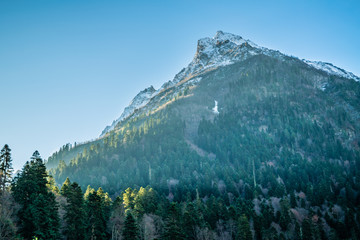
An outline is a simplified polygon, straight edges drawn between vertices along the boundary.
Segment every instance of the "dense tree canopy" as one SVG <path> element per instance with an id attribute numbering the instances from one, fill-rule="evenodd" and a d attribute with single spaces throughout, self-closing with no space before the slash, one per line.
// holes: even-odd
<path id="1" fill-rule="evenodd" d="M 268 56 L 258 55 L 245 61 L 210 71 L 201 75 L 197 85 L 192 85 L 191 77 L 185 90 L 175 85 L 161 92 L 160 104 L 147 112 L 136 113 L 118 124 L 115 129 L 103 137 L 83 144 L 66 145 L 49 158 L 48 164 L 55 179 L 49 177 L 39 154 L 35 152 L 33 158 L 13 180 L 11 189 L 14 201 L 20 206 L 18 212 L 17 234 L 25 238 L 51 238 L 117 239 L 131 238 L 150 239 L 359 239 L 360 194 L 360 85 L 354 81 L 334 76 L 312 69 L 298 59 L 274 59 Z M 213 111 L 214 98 L 218 103 L 218 113 Z M 59 191 L 55 184 L 64 183 Z M 320 86 L 326 83 L 325 89 Z"/>
<path id="2" fill-rule="evenodd" d="M 59 236 L 59 226 L 58 205 L 55 199 L 54 193 L 49 190 L 47 186 L 48 180 L 47 181 L 48 176 L 45 165 L 38 151 L 35 151 L 31 158 L 30 162 L 27 162 L 20 173 L 13 180 L 11 189 L 14 199 L 20 206 L 18 213 L 18 217 L 19 231 L 20 235 L 26 239 L 31 239 L 35 237 L 42 239 L 57 239 Z"/>

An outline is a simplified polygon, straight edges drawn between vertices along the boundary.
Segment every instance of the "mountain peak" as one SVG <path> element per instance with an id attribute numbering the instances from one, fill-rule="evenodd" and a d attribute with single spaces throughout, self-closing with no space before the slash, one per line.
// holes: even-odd
<path id="1" fill-rule="evenodd" d="M 244 42 L 245 42 L 243 38 L 241 36 L 230 33 L 222 32 L 224 31 L 218 30 L 213 38 L 213 39 L 219 41 L 224 41 L 228 40 L 237 44 L 238 45 Z"/>
<path id="2" fill-rule="evenodd" d="M 151 85 L 150 87 L 146 88 L 143 90 L 139 92 L 140 93 L 136 95 L 138 96 L 145 93 L 151 93 L 151 94 L 155 92 L 157 90 Z"/>
<path id="3" fill-rule="evenodd" d="M 182 69 L 179 73 L 175 75 L 174 79 L 163 84 L 159 90 L 155 90 L 153 86 L 147 88 L 138 93 L 130 103 L 130 105 L 125 108 L 119 119 L 115 120 L 112 125 L 105 128 L 100 137 L 104 136 L 108 132 L 114 129 L 117 124 L 126 118 L 132 116 L 138 110 L 145 107 L 156 96 L 164 90 L 192 79 L 199 81 L 195 79 L 201 79 L 200 75 L 213 70 L 219 67 L 221 67 L 245 60 L 256 55 L 266 55 L 286 62 L 287 55 L 274 50 L 259 46 L 249 40 L 245 40 L 241 36 L 219 30 L 213 37 L 207 37 L 198 39 L 197 50 L 193 59 L 188 66 Z M 308 66 L 322 71 L 330 75 L 335 75 L 357 81 L 360 81 L 360 78 L 351 73 L 332 65 L 333 64 L 318 62 L 314 62 L 306 60 L 300 60 L 307 64 Z"/>
<path id="4" fill-rule="evenodd" d="M 218 38 L 216 37 L 221 36 L 225 34 L 222 30 L 218 30 L 215 35 L 214 38 Z"/>
<path id="5" fill-rule="evenodd" d="M 233 34 L 224 32 L 220 30 L 216 32 L 215 36 L 212 38 L 208 37 L 202 38 L 198 40 L 198 44 L 197 55 L 199 55 L 199 53 L 205 52 L 212 51 L 214 47 L 220 47 L 224 44 L 231 43 L 236 45 L 240 45 L 246 42 L 250 42 L 251 41 L 246 41 L 240 36 Z"/>

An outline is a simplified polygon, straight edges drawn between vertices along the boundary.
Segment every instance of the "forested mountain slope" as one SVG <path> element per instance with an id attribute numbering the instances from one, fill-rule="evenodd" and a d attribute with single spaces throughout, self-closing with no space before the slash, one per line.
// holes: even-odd
<path id="1" fill-rule="evenodd" d="M 239 181 L 253 186 L 255 179 L 258 185 L 271 191 L 277 187 L 292 188 L 301 183 L 297 191 L 306 190 L 307 180 L 315 184 L 322 174 L 328 182 L 338 172 L 340 178 L 350 174 L 357 174 L 359 134 L 359 96 L 360 90 L 359 83 L 349 79 L 328 75 L 320 71 L 312 69 L 301 61 L 290 58 L 284 62 L 264 55 L 257 55 L 246 60 L 205 73 L 195 86 L 187 87 L 151 113 L 143 114 L 122 122 L 116 129 L 85 149 L 66 165 L 62 163 L 54 172 L 56 179 L 61 183 L 67 176 L 84 185 L 102 186 L 112 193 L 123 190 L 122 186 L 145 186 L 149 184 L 166 189 L 174 182 L 180 185 L 190 186 L 194 192 L 196 188 L 201 192 L 216 190 L 240 194 Z M 216 100 L 219 114 L 213 110 Z M 326 90 L 320 89 L 324 81 L 327 85 Z M 326 176 L 327 168 L 332 175 Z M 169 88 L 169 92 L 176 90 Z"/>
<path id="2" fill-rule="evenodd" d="M 162 196 L 174 202 L 190 202 L 199 198 L 207 205 L 209 198 L 229 206 L 240 204 L 251 221 L 265 221 L 261 228 L 284 233 L 290 239 L 296 232 L 296 222 L 301 223 L 306 219 L 316 216 L 312 224 L 322 223 L 313 234 L 323 237 L 330 237 L 333 228 L 339 238 L 346 238 L 360 232 L 357 224 L 346 225 L 347 221 L 359 219 L 360 187 L 360 85 L 358 77 L 329 63 L 313 62 L 285 55 L 279 52 L 261 47 L 236 35 L 220 32 L 213 37 L 199 40 L 194 60 L 170 81 L 157 90 L 150 87 L 139 93 L 125 110 L 119 119 L 114 120 L 113 124 L 105 128 L 97 140 L 74 146 L 66 145 L 48 159 L 47 164 L 57 183 L 63 183 L 67 177 L 83 186 L 101 187 L 115 197 L 129 187 L 136 188 L 150 186 Z M 285 223 L 291 220 L 292 224 L 290 230 Z M 257 234 L 263 231 L 251 226 Z M 213 219 L 222 219 L 220 215 Z"/>
<path id="3" fill-rule="evenodd" d="M 309 62 L 258 46 L 237 36 L 218 32 L 215 37 L 199 40 L 198 49 L 193 61 L 170 82 L 166 83 L 158 90 L 150 88 L 137 96 L 128 108 L 128 112 L 104 130 L 100 138 L 93 142 L 73 147 L 65 147 L 48 159 L 48 166 L 59 165 L 50 171 L 57 182 L 62 183 L 67 177 L 83 186 L 102 187 L 112 195 L 118 195 L 128 187 L 150 186 L 172 201 L 186 201 L 199 197 L 206 201 L 211 195 L 230 204 L 239 197 L 250 202 L 255 211 L 263 211 L 266 206 L 276 207 L 280 200 L 292 199 L 291 206 L 296 215 L 314 211 L 327 225 L 336 222 L 345 222 L 344 217 L 348 211 L 358 214 L 360 199 L 360 149 L 360 87 L 359 78 L 330 64 Z M 342 209 L 335 214 L 333 210 L 336 206 Z M 335 224 L 329 228 L 342 228 Z"/>

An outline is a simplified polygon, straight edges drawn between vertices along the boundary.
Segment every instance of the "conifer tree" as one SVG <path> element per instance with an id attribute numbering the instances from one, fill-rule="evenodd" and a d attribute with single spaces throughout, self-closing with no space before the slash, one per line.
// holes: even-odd
<path id="1" fill-rule="evenodd" d="M 182 240 L 184 239 L 184 235 L 180 227 L 179 216 L 180 215 L 178 210 L 177 207 L 176 203 L 171 203 L 170 208 L 168 213 L 168 217 L 167 222 L 164 229 L 163 238 L 165 240 Z"/>
<path id="2" fill-rule="evenodd" d="M 245 214 L 244 213 L 241 217 L 240 215 L 238 226 L 238 233 L 236 239 L 239 240 L 252 240 L 252 234 L 250 228 L 249 222 Z"/>
<path id="3" fill-rule="evenodd" d="M 96 191 L 94 190 L 96 189 L 94 189 L 90 187 L 92 186 L 88 185 L 86 190 L 84 194 L 84 200 L 87 201 L 89 197 L 90 194 Z"/>
<path id="4" fill-rule="evenodd" d="M 311 223 L 309 219 L 304 219 L 304 221 L 302 223 L 301 231 L 302 235 L 303 236 L 301 236 L 303 240 L 310 239 L 312 239 L 313 236 L 312 231 Z"/>
<path id="5" fill-rule="evenodd" d="M 298 223 L 299 222 L 295 222 L 295 225 L 293 239 L 296 240 L 301 240 L 301 234 L 300 227 Z"/>
<path id="6" fill-rule="evenodd" d="M 105 222 L 109 219 L 110 215 L 112 201 L 107 192 L 105 193 L 101 187 L 100 186 L 96 193 L 101 199 L 101 210 L 103 213 L 103 217 Z"/>
<path id="7" fill-rule="evenodd" d="M 126 220 L 125 218 L 124 226 L 122 234 L 124 240 L 135 240 L 139 239 L 138 227 L 137 227 L 135 219 L 131 212 L 132 211 L 127 211 Z"/>
<path id="8" fill-rule="evenodd" d="M 184 221 L 184 231 L 187 239 L 196 239 L 196 227 L 198 222 L 198 218 L 197 218 L 195 209 L 194 205 L 190 202 L 186 207 L 186 208 L 183 219 Z"/>
<path id="9" fill-rule="evenodd" d="M 11 182 L 11 178 L 13 170 L 12 166 L 11 151 L 11 150 L 7 144 L 5 144 L 0 153 L 0 194 L 5 191 L 7 184 Z"/>
<path id="10" fill-rule="evenodd" d="M 67 177 L 60 190 L 60 194 L 64 196 L 64 197 L 68 197 L 71 193 L 70 187 L 71 183 L 68 177 Z"/>
<path id="11" fill-rule="evenodd" d="M 85 218 L 84 205 L 83 194 L 81 189 L 79 185 L 75 182 L 71 184 L 70 180 L 67 178 L 62 187 L 61 190 L 62 195 L 66 197 L 67 203 L 65 207 L 65 212 L 66 210 L 65 217 L 66 225 L 64 233 L 68 240 L 85 239 Z"/>
<path id="12" fill-rule="evenodd" d="M 123 194 L 123 201 L 124 207 L 126 210 L 130 209 L 130 210 L 134 208 L 135 202 L 135 196 L 137 195 L 137 191 L 135 190 L 130 189 L 132 188 L 127 188 Z"/>
<path id="13" fill-rule="evenodd" d="M 22 237 L 26 239 L 31 239 L 35 238 L 44 239 L 57 239 L 59 236 L 59 226 L 58 207 L 55 199 L 55 195 L 47 188 L 47 174 L 45 165 L 38 151 L 35 151 L 30 162 L 27 162 L 20 173 L 15 177 L 12 183 L 12 193 L 14 200 L 21 206 L 18 212 L 19 232 Z"/>
<path id="14" fill-rule="evenodd" d="M 290 206 L 288 201 L 287 198 L 280 200 L 281 209 L 279 223 L 284 232 L 285 231 L 287 230 L 287 226 L 290 222 L 290 217 L 288 211 L 289 213 Z"/>
<path id="15" fill-rule="evenodd" d="M 86 200 L 86 207 L 87 225 L 87 229 L 86 231 L 88 235 L 87 238 L 92 239 L 107 239 L 107 233 L 106 229 L 107 223 L 106 215 L 104 213 L 104 202 L 101 194 L 96 193 L 98 192 L 92 191 L 90 190 Z"/>

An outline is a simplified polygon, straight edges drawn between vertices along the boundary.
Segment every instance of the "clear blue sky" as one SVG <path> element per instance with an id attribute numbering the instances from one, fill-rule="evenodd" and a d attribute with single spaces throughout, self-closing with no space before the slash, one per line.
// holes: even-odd
<path id="1" fill-rule="evenodd" d="M 197 40 L 202 37 L 213 36 L 218 29 L 240 35 L 260 45 L 302 58 L 330 62 L 355 74 L 360 76 L 360 4 L 359 0 L 317 1 L 247 1 L 186 1 L 121 1 L 23 0 L 0 0 L 0 145 L 9 144 L 12 149 L 15 169 L 20 169 L 36 149 L 46 158 L 66 142 L 83 141 L 96 138 L 104 128 L 120 115 L 123 109 L 139 91 L 151 85 L 157 88 L 170 79 L 190 62 L 196 50 Z"/>

